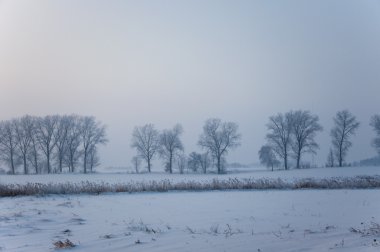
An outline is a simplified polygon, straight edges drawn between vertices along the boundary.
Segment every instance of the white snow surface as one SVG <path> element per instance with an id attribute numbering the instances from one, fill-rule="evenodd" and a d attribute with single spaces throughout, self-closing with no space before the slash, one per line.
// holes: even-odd
<path id="1" fill-rule="evenodd" d="M 287 191 L 253 191 L 154 193 L 88 195 L 31 197 L 0 198 L 0 251 L 54 251 L 54 242 L 67 239 L 78 245 L 69 251 L 264 251 L 380 251 L 379 236 L 364 236 L 350 231 L 351 226 L 358 229 L 367 227 L 372 222 L 380 222 L 380 190 L 375 190 L 309 190 Z"/>
<path id="2" fill-rule="evenodd" d="M 373 224 L 380 223 L 380 189 L 360 190 L 264 190 L 146 193 L 108 193 L 97 195 L 65 195 L 6 197 L 0 198 L 0 251 L 57 251 L 53 244 L 68 239 L 77 245 L 67 251 L 240 251 L 373 251 L 380 251 L 380 230 L 371 231 L 368 235 L 352 232 L 350 228 L 367 232 Z M 168 179 L 174 182 L 193 180 L 197 181 L 234 178 L 281 178 L 289 180 L 306 177 L 310 178 L 347 177 L 359 175 L 379 175 L 380 167 L 350 167 L 348 168 L 327 168 L 270 172 L 262 170 L 246 169 L 235 170 L 226 175 L 206 174 L 166 174 L 162 173 L 144 174 L 110 173 L 76 174 L 32 175 L 0 176 L 0 183 L 17 183 L 38 182 L 45 183 L 90 181 L 95 182 L 121 183 L 132 181 L 146 181 Z"/>

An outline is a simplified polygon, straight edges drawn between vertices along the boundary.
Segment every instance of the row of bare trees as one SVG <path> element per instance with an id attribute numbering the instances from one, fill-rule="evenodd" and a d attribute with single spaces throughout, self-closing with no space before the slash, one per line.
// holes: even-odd
<path id="1" fill-rule="evenodd" d="M 172 173 L 175 162 L 181 174 L 187 166 L 191 171 L 200 171 L 206 173 L 211 164 L 215 164 L 218 173 L 224 172 L 224 168 L 225 158 L 229 150 L 233 149 L 239 146 L 241 136 L 238 132 L 238 124 L 231 122 L 223 122 L 219 119 L 212 118 L 207 120 L 203 128 L 203 132 L 200 136 L 198 144 L 205 152 L 201 153 L 192 152 L 188 157 L 185 156 L 183 144 L 180 138 L 183 132 L 183 127 L 179 124 L 175 125 L 172 129 L 166 129 L 160 132 L 156 130 L 153 124 L 147 124 L 143 126 L 135 127 L 132 136 L 132 142 L 131 146 L 137 150 L 137 156 L 133 157 L 132 161 L 137 173 L 142 158 L 147 164 L 148 172 L 151 172 L 152 161 L 157 155 L 164 161 L 167 172 Z"/>
<path id="2" fill-rule="evenodd" d="M 261 148 L 259 152 L 259 157 L 262 164 L 272 168 L 278 166 L 282 163 L 285 169 L 289 169 L 288 159 L 292 156 L 295 160 L 296 168 L 300 168 L 302 155 L 306 153 L 311 153 L 315 154 L 319 146 L 315 141 L 315 137 L 317 133 L 323 130 L 322 126 L 320 125 L 318 116 L 312 114 L 308 111 L 297 110 L 299 111 L 291 111 L 284 114 L 279 114 L 270 117 L 267 126 L 269 132 L 266 137 L 268 143 Z M 334 118 L 334 125 L 330 132 L 332 140 L 332 147 L 329 152 L 326 166 L 332 167 L 336 166 L 343 167 L 349 149 L 352 145 L 351 138 L 356 132 L 360 125 L 355 116 L 351 114 L 348 110 L 343 110 L 337 112 Z M 376 115 L 372 117 L 370 125 L 373 127 L 377 135 L 372 144 L 376 148 L 380 156 L 380 115 Z M 281 162 L 276 158 L 279 158 L 283 161 Z"/>
<path id="3" fill-rule="evenodd" d="M 354 135 L 360 124 L 357 122 L 355 117 L 346 110 L 340 112 L 339 111 L 334 119 L 335 125 L 331 132 L 333 148 L 329 152 L 326 166 L 331 167 L 336 166 L 336 165 L 340 166 L 344 165 L 344 160 L 347 155 L 348 149 L 352 146 L 352 142 L 349 140 L 350 136 Z M 370 120 L 370 125 L 373 129 L 376 135 L 371 144 L 374 147 L 380 157 L 380 115 L 373 115 Z"/>
<path id="4" fill-rule="evenodd" d="M 313 115 L 308 111 L 297 110 L 299 111 L 291 111 L 284 114 L 279 113 L 279 114 L 270 117 L 267 126 L 269 132 L 266 137 L 268 143 L 264 149 L 261 149 L 259 155 L 262 157 L 265 151 L 269 151 L 268 156 L 276 156 L 269 152 L 275 151 L 273 152 L 283 160 L 284 168 L 287 169 L 289 168 L 288 160 L 290 155 L 294 157 L 296 161 L 296 167 L 300 169 L 302 155 L 305 153 L 315 153 L 318 148 L 318 145 L 314 139 L 317 133 L 323 130 L 322 126 L 320 125 L 318 116 Z M 273 170 L 273 163 L 272 168 Z"/>
<path id="5" fill-rule="evenodd" d="M 7 164 L 11 174 L 15 174 L 18 167 L 21 166 L 24 174 L 33 173 L 48 173 L 63 172 L 65 169 L 69 172 L 77 172 L 77 165 L 81 160 L 82 166 L 81 170 L 85 173 L 92 170 L 95 166 L 99 164 L 99 159 L 97 151 L 99 144 L 104 144 L 107 142 L 105 126 L 94 117 L 90 116 L 66 115 L 51 115 L 40 117 L 26 115 L 22 117 L 0 122 L 0 157 L 3 163 Z"/>

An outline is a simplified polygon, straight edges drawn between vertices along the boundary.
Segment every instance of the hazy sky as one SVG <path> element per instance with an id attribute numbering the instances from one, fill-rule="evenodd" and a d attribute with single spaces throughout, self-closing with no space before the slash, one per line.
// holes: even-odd
<path id="1" fill-rule="evenodd" d="M 294 109 L 305 109 L 319 115 L 324 130 L 317 138 L 321 148 L 315 160 L 320 164 L 325 162 L 330 143 L 329 133 L 332 125 L 332 118 L 337 110 L 348 109 L 362 122 L 348 159 L 355 160 L 374 156 L 375 152 L 369 145 L 374 134 L 368 125 L 370 116 L 380 111 L 380 1 L 319 0 L 313 1 L 207 1 L 203 0 L 175 1 L 81 1 L 40 1 L 0 0 L 0 120 L 24 115 L 69 114 L 94 115 L 108 126 L 109 144 L 101 150 L 102 164 L 106 166 L 129 166 L 131 157 L 136 153 L 130 147 L 133 126 L 153 123 L 160 129 L 171 127 L 177 122 L 182 123 L 185 131 L 183 137 L 186 152 L 199 151 L 196 144 L 204 122 L 209 116 L 239 123 L 243 137 L 242 146 L 228 156 L 228 160 L 245 163 L 256 162 L 258 149 L 265 142 L 266 124 L 270 115 Z"/>

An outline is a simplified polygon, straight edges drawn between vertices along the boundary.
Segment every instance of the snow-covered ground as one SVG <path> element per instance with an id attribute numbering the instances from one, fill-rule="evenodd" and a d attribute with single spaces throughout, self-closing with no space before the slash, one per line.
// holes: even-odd
<path id="1" fill-rule="evenodd" d="M 158 174 L 154 172 L 150 174 L 147 173 L 141 174 L 105 172 L 89 174 L 53 174 L 31 175 L 0 175 L 0 184 L 24 184 L 28 182 L 48 183 L 69 182 L 79 182 L 83 181 L 115 183 L 121 183 L 135 181 L 159 181 L 164 179 L 168 179 L 172 182 L 191 181 L 209 181 L 215 178 L 221 179 L 236 178 L 252 178 L 256 179 L 263 178 L 280 178 L 286 180 L 291 180 L 297 178 L 312 178 L 345 177 L 352 177 L 358 175 L 380 175 L 380 167 L 346 167 L 340 168 L 325 168 L 303 169 L 294 169 L 286 171 L 282 170 L 278 170 L 272 172 L 265 169 L 252 168 L 230 169 L 229 173 L 220 175 L 216 174 L 170 174 L 162 172 Z"/>
<path id="2" fill-rule="evenodd" d="M 293 190 L 275 191 L 271 190 L 239 191 L 175 192 L 161 193 L 107 193 L 99 195 L 60 195 L 17 197 L 0 197 L 0 251 L 55 251 L 54 243 L 68 239 L 76 245 L 71 251 L 261 251 L 380 251 L 380 226 L 376 226 L 380 221 L 380 189 L 364 190 Z M 35 175 L 0 175 L 0 184 L 24 184 L 28 182 L 53 183 L 90 181 L 95 182 L 118 183 L 137 181 L 157 181 L 168 179 L 173 182 L 237 178 L 281 178 L 287 180 L 307 178 L 350 177 L 361 175 L 380 175 L 380 167 L 351 167 L 347 168 L 326 168 L 283 171 L 270 171 L 255 169 L 238 169 L 224 175 L 208 174 L 168 174 L 162 173 L 142 174 L 112 173 Z"/>
<path id="3" fill-rule="evenodd" d="M 77 245 L 72 251 L 263 251 L 380 251 L 379 234 L 366 236 L 350 231 L 350 227 L 359 230 L 369 230 L 371 222 L 380 223 L 380 190 L 311 190 L 289 191 L 252 191 L 157 193 L 120 194 L 91 195 L 0 198 L 0 251 L 53 251 L 55 241 L 68 239 Z"/>

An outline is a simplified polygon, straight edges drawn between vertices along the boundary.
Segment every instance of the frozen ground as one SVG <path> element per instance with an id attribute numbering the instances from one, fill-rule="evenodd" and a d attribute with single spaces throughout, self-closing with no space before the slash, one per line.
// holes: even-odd
<path id="1" fill-rule="evenodd" d="M 142 174 L 120 173 L 104 173 L 106 172 L 89 174 L 54 174 L 32 175 L 0 175 L 0 184 L 24 184 L 28 182 L 48 183 L 67 182 L 79 182 L 83 181 L 115 183 L 121 183 L 135 181 L 159 181 L 164 179 L 168 179 L 172 182 L 191 181 L 210 181 L 215 178 L 223 179 L 234 178 L 252 178 L 256 179 L 263 178 L 280 178 L 286 180 L 292 180 L 296 178 L 317 178 L 340 177 L 352 177 L 358 175 L 380 175 L 380 167 L 347 167 L 343 168 L 325 168 L 303 169 L 295 169 L 287 171 L 281 170 L 272 172 L 264 169 L 250 168 L 245 168 L 230 170 L 228 174 L 219 175 L 217 174 L 170 174 L 161 172 L 161 173 Z"/>
<path id="2" fill-rule="evenodd" d="M 363 231 L 370 230 L 371 222 L 380 223 L 380 190 L 310 190 L 288 191 L 252 191 L 157 193 L 117 194 L 91 195 L 30 197 L 0 198 L 0 251 L 54 251 L 54 241 L 69 239 L 77 246 L 69 251 L 262 251 L 380 251 L 379 233 L 365 236 L 352 232 L 350 228 Z"/>
<path id="3" fill-rule="evenodd" d="M 0 251 L 56 251 L 53 243 L 70 239 L 76 246 L 69 251 L 256 251 L 380 251 L 380 226 L 375 225 L 380 222 L 380 190 L 342 190 L 226 191 L 147 193 L 124 193 L 93 195 L 62 195 L 15 197 L 0 197 Z M 350 177 L 358 175 L 380 175 L 380 167 L 352 167 L 348 168 L 331 168 L 309 169 L 270 172 L 256 169 L 240 169 L 224 175 L 208 174 L 167 174 L 163 173 L 143 174 L 111 173 L 77 174 L 33 175 L 0 176 L 0 184 L 24 184 L 28 182 L 52 183 L 89 181 L 94 182 L 120 183 L 134 181 L 160 181 L 167 178 L 173 182 L 236 178 L 281 178 L 287 180 L 307 178 Z"/>

